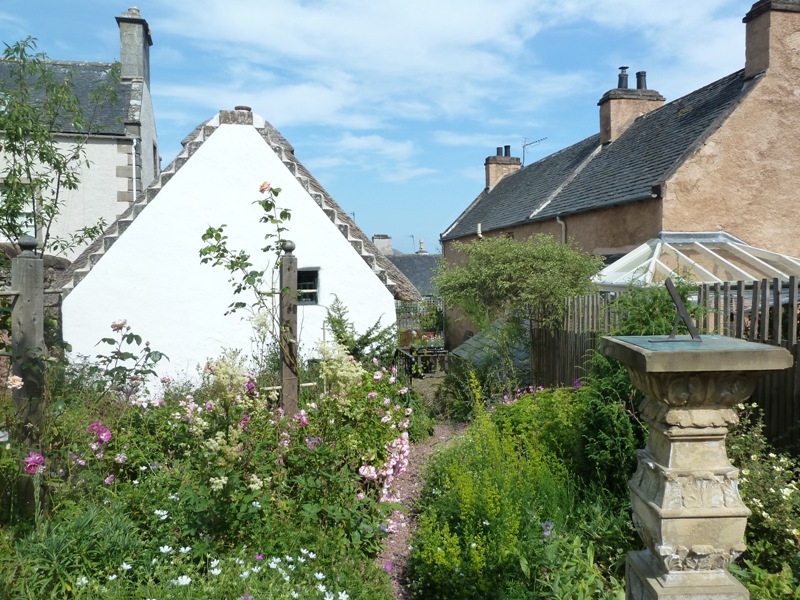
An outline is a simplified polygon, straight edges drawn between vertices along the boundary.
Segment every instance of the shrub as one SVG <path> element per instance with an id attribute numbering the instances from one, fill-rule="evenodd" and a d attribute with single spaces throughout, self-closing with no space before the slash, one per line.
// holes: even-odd
<path id="1" fill-rule="evenodd" d="M 622 507 L 603 493 L 586 494 L 584 499 L 563 465 L 548 454 L 547 449 L 524 427 L 515 429 L 513 425 L 522 423 L 538 393 L 499 411 L 502 428 L 485 413 L 477 417 L 465 437 L 432 457 L 420 506 L 421 512 L 410 561 L 414 592 L 419 598 L 620 598 L 624 595 L 621 579 L 625 551 L 630 548 L 634 533 L 629 516 L 629 507 Z M 549 394 L 549 401 L 561 394 Z"/>
<path id="2" fill-rule="evenodd" d="M 396 500 L 393 479 L 407 467 L 410 436 L 426 436 L 432 427 L 418 397 L 397 382 L 391 370 L 375 365 L 348 389 L 316 397 L 291 419 L 260 393 L 253 376 L 244 371 L 241 355 L 229 352 L 206 367 L 198 388 L 164 379 L 152 395 L 141 384 L 131 385 L 132 371 L 115 370 L 113 386 L 106 371 L 63 368 L 51 390 L 68 392 L 54 403 L 39 457 L 31 458 L 34 470 L 43 461 L 44 471 L 29 476 L 42 483 L 50 510 L 43 523 L 21 523 L 16 538 L 0 544 L 1 594 L 5 597 L 187 597 L 229 598 L 250 592 L 280 598 L 302 585 L 319 596 L 321 586 L 343 597 L 386 598 L 388 578 L 371 560 L 391 526 Z M 0 466 L 16 479 L 20 448 L 0 446 Z M 300 576 L 301 548 L 311 548 L 318 556 L 319 570 Z M 254 553 L 283 560 L 284 575 L 275 567 L 254 561 Z M 293 555 L 296 574 L 285 564 Z"/>
<path id="3" fill-rule="evenodd" d="M 727 450 L 732 463 L 740 469 L 739 488 L 743 502 L 752 510 L 746 530 L 746 563 L 774 574 L 784 573 L 783 577 L 795 576 L 795 585 L 800 586 L 800 504 L 800 465 L 795 457 L 774 451 L 765 437 L 762 415 L 756 404 L 739 405 L 743 413 L 739 424 L 731 429 L 727 439 Z M 752 576 L 759 575 L 757 569 Z"/>

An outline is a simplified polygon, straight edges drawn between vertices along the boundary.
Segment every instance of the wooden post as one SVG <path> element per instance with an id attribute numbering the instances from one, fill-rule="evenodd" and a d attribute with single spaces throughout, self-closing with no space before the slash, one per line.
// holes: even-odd
<path id="1" fill-rule="evenodd" d="M 23 384 L 19 389 L 14 389 L 13 394 L 16 418 L 16 443 L 22 447 L 39 451 L 38 442 L 43 431 L 45 402 L 43 395 L 44 385 L 44 358 L 45 349 L 43 327 L 43 291 L 44 283 L 42 258 L 36 255 L 37 240 L 29 236 L 22 236 L 18 241 L 21 251 L 19 255 L 11 260 L 11 288 L 18 293 L 13 303 L 11 319 L 12 339 L 12 375 L 22 378 Z M 20 477 L 18 481 L 18 501 L 22 512 L 32 516 L 36 509 L 34 482 L 30 477 Z"/>
<path id="2" fill-rule="evenodd" d="M 27 445 L 36 445 L 42 432 L 44 409 L 44 367 L 43 358 L 45 350 L 43 326 L 44 315 L 43 300 L 43 259 L 34 253 L 38 242 L 30 236 L 24 236 L 18 241 L 22 252 L 11 261 L 11 288 L 19 293 L 12 306 L 12 374 L 21 377 L 24 383 L 20 389 L 15 389 L 13 393 L 18 425 L 18 442 Z"/>
<path id="3" fill-rule="evenodd" d="M 299 386 L 297 352 L 297 259 L 292 253 L 296 246 L 292 241 L 287 240 L 282 243 L 282 248 L 285 254 L 281 259 L 280 282 L 280 337 L 282 406 L 286 415 L 293 416 L 298 410 Z"/>

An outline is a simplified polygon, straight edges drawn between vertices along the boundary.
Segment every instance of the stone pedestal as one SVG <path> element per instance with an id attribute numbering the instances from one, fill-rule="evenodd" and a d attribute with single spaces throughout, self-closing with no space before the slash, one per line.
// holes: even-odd
<path id="1" fill-rule="evenodd" d="M 684 599 L 722 600 L 747 599 L 750 594 L 726 570 L 727 565 L 745 550 L 744 533 L 750 511 L 742 503 L 738 489 L 738 469 L 732 466 L 726 455 L 725 440 L 728 426 L 739 420 L 733 407 L 749 398 L 760 375 L 792 366 L 791 354 L 782 348 L 717 336 L 706 336 L 700 341 L 693 341 L 687 336 L 670 341 L 652 337 L 605 337 L 601 347 L 604 353 L 621 361 L 627 368 L 633 383 L 646 397 L 638 409 L 651 429 L 646 449 L 638 451 L 638 467 L 630 485 L 634 525 L 649 550 L 629 554 L 626 571 L 626 596 L 629 600 Z"/>

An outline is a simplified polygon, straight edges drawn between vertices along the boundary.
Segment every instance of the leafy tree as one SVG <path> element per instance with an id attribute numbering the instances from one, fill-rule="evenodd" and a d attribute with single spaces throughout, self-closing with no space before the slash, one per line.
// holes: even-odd
<path id="1" fill-rule="evenodd" d="M 520 242 L 506 237 L 485 238 L 468 243 L 453 243 L 453 250 L 464 257 L 464 263 L 441 263 L 434 280 L 446 306 L 461 310 L 480 329 L 495 339 L 502 363 L 503 347 L 510 351 L 513 345 L 523 339 L 532 340 L 534 328 L 558 328 L 565 313 L 565 298 L 590 292 L 593 286 L 590 277 L 602 268 L 602 259 L 587 255 L 570 244 L 562 244 L 550 235 L 538 234 Z M 504 324 L 502 328 L 491 326 L 501 320 Z"/>
<path id="2" fill-rule="evenodd" d="M 602 259 L 588 255 L 569 244 L 562 244 L 550 235 L 538 234 L 521 241 L 500 237 L 486 238 L 468 243 L 455 242 L 452 249 L 466 257 L 464 264 L 441 263 L 435 279 L 438 289 L 446 304 L 460 309 L 483 331 L 493 322 L 500 317 L 510 320 L 530 319 L 536 325 L 556 328 L 564 314 L 564 298 L 587 293 L 593 288 L 589 278 L 602 268 Z"/>
<path id="3" fill-rule="evenodd" d="M 0 80 L 0 178 L 3 182 L 0 209 L 0 235 L 14 243 L 24 234 L 32 235 L 41 241 L 39 251 L 63 251 L 92 239 L 101 233 L 106 225 L 102 221 L 82 229 L 63 239 L 51 239 L 50 230 L 63 205 L 61 191 L 78 189 L 80 171 L 89 164 L 85 154 L 85 143 L 91 128 L 91 119 L 84 115 L 82 106 L 69 77 L 61 79 L 50 66 L 45 54 L 36 52 L 36 42 L 32 37 L 7 46 L 1 56 L 7 67 L 6 76 Z M 100 86 L 91 93 L 90 103 L 94 109 L 113 99 L 114 91 L 111 86 Z M 78 134 L 68 143 L 59 141 L 56 134 L 66 127 Z M 111 74 L 111 80 L 118 78 L 118 68 L 114 67 Z"/>

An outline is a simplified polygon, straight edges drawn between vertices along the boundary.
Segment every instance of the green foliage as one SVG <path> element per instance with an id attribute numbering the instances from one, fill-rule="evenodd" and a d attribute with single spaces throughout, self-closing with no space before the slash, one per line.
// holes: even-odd
<path id="1" fill-rule="evenodd" d="M 745 556 L 752 564 L 773 574 L 784 573 L 780 577 L 794 576 L 795 585 L 800 587 L 800 462 L 790 455 L 777 452 L 771 447 L 764 434 L 763 418 L 756 404 L 739 405 L 743 413 L 739 424 L 731 429 L 727 439 L 727 450 L 732 463 L 740 469 L 739 490 L 743 501 L 752 511 L 746 531 L 747 552 Z M 783 571 L 785 566 L 789 568 L 788 575 Z"/>
<path id="2" fill-rule="evenodd" d="M 794 574 L 788 564 L 782 565 L 777 572 L 772 573 L 749 560 L 745 559 L 746 569 L 733 564 L 730 569 L 749 591 L 752 598 L 760 600 L 795 600 L 800 599 L 800 582 Z"/>
<path id="3" fill-rule="evenodd" d="M 433 404 L 431 408 L 433 415 L 440 418 L 461 422 L 467 421 L 473 418 L 476 407 L 480 406 L 481 386 L 472 366 L 468 362 L 451 355 L 448 370 L 441 384 L 435 394 Z"/>
<path id="4" fill-rule="evenodd" d="M 209 227 L 201 238 L 204 244 L 200 251 L 201 263 L 222 268 L 229 272 L 229 279 L 235 295 L 246 291 L 252 293 L 255 299 L 251 302 L 235 301 L 229 305 L 226 315 L 241 309 L 251 307 L 256 313 L 264 312 L 270 315 L 272 323 L 277 323 L 276 311 L 272 301 L 276 296 L 274 275 L 268 279 L 267 274 L 270 267 L 274 272 L 279 266 L 278 259 L 269 267 L 256 268 L 252 257 L 243 250 L 233 250 L 228 245 L 228 237 L 225 233 L 226 224 L 216 227 Z M 281 192 L 281 188 L 272 188 L 268 182 L 264 182 L 260 188 L 263 197 L 253 202 L 260 206 L 264 213 L 258 221 L 269 226 L 264 238 L 266 244 L 260 249 L 264 253 L 273 254 L 279 259 L 282 252 L 282 235 L 287 229 L 285 224 L 291 217 L 290 209 L 279 209 L 275 200 Z"/>
<path id="5" fill-rule="evenodd" d="M 565 400 L 573 391 L 539 393 L 498 409 L 491 419 L 485 412 L 478 415 L 465 437 L 434 456 L 429 464 L 425 488 L 420 503 L 421 513 L 410 562 L 416 598 L 622 598 L 621 573 L 625 549 L 630 547 L 632 532 L 628 507 L 620 507 L 603 493 L 589 493 L 581 501 L 581 491 L 560 460 L 549 452 L 564 453 L 559 433 L 539 421 L 560 413 L 572 430 L 580 419 L 568 408 L 557 407 L 560 400 L 577 407 L 574 399 Z M 537 410 L 531 403 L 542 393 L 542 406 Z"/>
<path id="6" fill-rule="evenodd" d="M 149 342 L 143 342 L 142 337 L 132 331 L 125 319 L 112 323 L 112 330 L 118 333 L 118 338 L 102 338 L 98 344 L 105 344 L 113 347 L 108 354 L 96 354 L 96 361 L 88 365 L 88 376 L 93 379 L 93 388 L 102 396 L 112 390 L 128 397 L 138 393 L 142 384 L 147 378 L 155 376 L 157 363 L 163 359 L 170 360 L 162 352 L 152 349 Z M 137 352 L 131 351 L 140 348 Z"/>
<path id="7" fill-rule="evenodd" d="M 3 163 L 0 177 L 3 181 L 0 215 L 0 235 L 15 242 L 25 233 L 41 239 L 40 252 L 59 252 L 84 243 L 99 235 L 106 225 L 102 222 L 85 228 L 62 239 L 51 239 L 50 230 L 63 205 L 60 195 L 63 190 L 78 189 L 80 170 L 88 165 L 84 149 L 86 137 L 91 128 L 91 115 L 85 115 L 70 78 L 59 79 L 49 66 L 45 54 L 36 53 L 36 40 L 29 38 L 5 47 L 2 58 L 9 66 L 9 76 L 0 82 L 0 130 L 2 134 Z M 113 87 L 100 87 L 92 93 L 92 110 L 99 108 L 113 93 Z M 56 139 L 56 132 L 62 130 L 65 124 L 78 133 L 75 141 L 65 147 Z M 119 78 L 119 70 L 116 66 L 110 74 L 112 82 Z"/>
<path id="8" fill-rule="evenodd" d="M 675 305 L 667 289 L 663 285 L 637 286 L 630 285 L 626 292 L 615 299 L 612 305 L 612 311 L 616 313 L 620 319 L 617 327 L 610 335 L 669 335 L 673 329 L 676 316 Z M 705 308 L 690 300 L 690 294 L 694 289 L 685 279 L 675 278 L 674 283 L 679 296 L 693 319 L 698 319 L 705 315 Z M 683 323 L 679 322 L 677 334 L 685 334 L 689 331 Z"/>
<path id="9" fill-rule="evenodd" d="M 517 439 L 524 449 L 533 448 L 556 457 L 568 467 L 570 471 L 577 472 L 582 461 L 582 447 L 581 426 L 584 408 L 581 403 L 578 390 L 563 388 L 548 390 L 541 390 L 531 394 L 525 394 L 511 404 L 501 404 L 496 407 L 493 418 L 499 429 L 504 435 Z"/>
<path id="10" fill-rule="evenodd" d="M 447 306 L 459 307 L 480 329 L 485 330 L 497 319 L 502 317 L 518 324 L 523 319 L 530 319 L 543 326 L 555 326 L 564 314 L 564 298 L 589 292 L 593 288 L 589 278 L 603 267 L 600 258 L 588 256 L 570 245 L 560 243 L 552 236 L 539 234 L 522 241 L 516 241 L 502 236 L 483 239 L 469 243 L 454 243 L 453 250 L 465 256 L 464 264 L 442 263 L 436 275 L 436 285 Z"/>
<path id="11" fill-rule="evenodd" d="M 637 463 L 636 450 L 645 446 L 648 433 L 647 426 L 637 417 L 636 408 L 642 397 L 641 393 L 632 385 L 625 369 L 619 362 L 609 359 L 598 352 L 593 352 L 591 358 L 592 370 L 582 381 L 580 397 L 583 404 L 582 419 L 583 461 L 579 473 L 587 485 L 598 485 L 616 497 L 628 498 L 628 481 L 634 473 Z"/>
<path id="12" fill-rule="evenodd" d="M 45 470 L 40 476 L 47 493 L 49 512 L 43 525 L 19 522 L 14 536 L 0 537 L 0 596 L 16 598 L 113 598 L 154 597 L 227 599 L 244 595 L 289 599 L 291 591 L 302 590 L 301 598 L 321 598 L 320 585 L 337 595 L 346 592 L 350 598 L 388 598 L 387 574 L 375 565 L 374 556 L 397 514 L 393 479 L 407 467 L 410 438 L 429 435 L 432 424 L 416 394 L 398 384 L 391 371 L 378 366 L 343 394 L 317 394 L 291 419 L 264 399 L 239 354 L 229 352 L 208 364 L 198 387 L 163 379 L 155 396 L 134 382 L 139 373 L 132 369 L 113 371 L 113 360 L 105 371 L 118 378 L 110 393 L 100 394 L 92 385 L 103 377 L 90 369 L 62 369 L 52 387 L 55 410 L 42 440 Z M 18 472 L 20 448 L 0 446 L 0 463 Z M 115 323 L 123 344 L 137 344 L 136 336 L 124 324 Z"/>
<path id="13" fill-rule="evenodd" d="M 327 316 L 325 322 L 330 329 L 336 342 L 345 348 L 349 354 L 357 361 L 365 363 L 375 358 L 382 363 L 387 363 L 391 361 L 396 347 L 396 328 L 392 326 L 382 327 L 379 319 L 363 333 L 358 333 L 353 323 L 349 320 L 347 307 L 335 296 L 333 301 L 327 309 Z"/>

